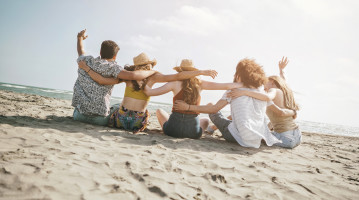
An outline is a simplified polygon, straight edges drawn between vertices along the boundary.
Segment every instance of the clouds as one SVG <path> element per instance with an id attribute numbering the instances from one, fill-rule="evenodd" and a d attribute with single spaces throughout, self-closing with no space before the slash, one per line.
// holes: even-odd
<path id="1" fill-rule="evenodd" d="M 239 15 L 230 10 L 221 10 L 214 12 L 210 9 L 205 7 L 196 7 L 184 5 L 174 12 L 173 15 L 167 17 L 163 19 L 151 19 L 147 20 L 147 23 L 154 26 L 158 26 L 159 28 L 166 29 L 173 32 L 179 32 L 190 35 L 205 36 L 211 35 L 223 31 L 228 31 L 231 27 L 239 25 L 243 20 Z"/>

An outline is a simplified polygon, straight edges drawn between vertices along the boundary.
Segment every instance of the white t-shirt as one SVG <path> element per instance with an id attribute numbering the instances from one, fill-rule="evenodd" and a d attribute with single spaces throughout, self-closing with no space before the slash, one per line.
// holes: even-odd
<path id="1" fill-rule="evenodd" d="M 276 143 L 281 143 L 276 137 L 272 135 L 268 127 L 267 128 L 266 110 L 267 106 L 273 105 L 273 102 L 269 102 L 263 101 L 250 97 L 246 96 L 242 96 L 235 99 L 228 98 L 226 94 L 230 91 L 226 91 L 221 100 L 226 100 L 231 106 L 231 110 L 232 122 L 229 124 L 228 129 L 232 135 L 241 146 L 259 148 L 261 143 L 261 140 L 264 139 L 267 145 L 271 146 Z M 241 88 L 242 90 L 246 90 L 260 92 L 264 92 L 263 86 L 257 89 Z"/>

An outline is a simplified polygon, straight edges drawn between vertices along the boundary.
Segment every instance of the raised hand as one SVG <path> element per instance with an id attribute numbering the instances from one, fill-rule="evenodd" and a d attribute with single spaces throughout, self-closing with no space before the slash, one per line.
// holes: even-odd
<path id="1" fill-rule="evenodd" d="M 214 70 L 200 70 L 203 71 L 202 75 L 209 76 L 210 76 L 214 79 L 218 74 L 218 72 Z"/>
<path id="2" fill-rule="evenodd" d="M 284 70 L 284 69 L 287 65 L 289 62 L 289 60 L 287 59 L 288 58 L 283 56 L 281 62 L 280 60 L 278 64 L 280 71 Z"/>
<path id="3" fill-rule="evenodd" d="M 88 35 L 85 36 L 86 29 L 85 29 L 81 31 L 80 31 L 77 36 L 78 40 L 79 39 L 85 40 L 88 36 Z"/>
<path id="4" fill-rule="evenodd" d="M 182 100 L 176 100 L 174 105 L 173 106 L 175 110 L 188 110 L 189 108 L 189 104 L 188 104 Z"/>

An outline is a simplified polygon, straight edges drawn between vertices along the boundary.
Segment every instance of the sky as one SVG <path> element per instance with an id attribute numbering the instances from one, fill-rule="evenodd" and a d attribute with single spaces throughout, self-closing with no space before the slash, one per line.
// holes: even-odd
<path id="1" fill-rule="evenodd" d="M 202 69 L 216 69 L 219 73 L 216 82 L 232 82 L 237 63 L 244 58 L 254 58 L 264 69 L 267 75 L 278 75 L 278 61 L 284 56 L 288 57 L 289 63 L 285 71 L 288 84 L 295 93 L 295 97 L 301 108 L 298 114 L 299 120 L 339 124 L 359 127 L 359 121 L 357 115 L 359 111 L 359 11 L 359 1 L 355 0 L 254 0 L 250 1 L 238 0 L 147 0 L 117 1 L 103 0 L 99 1 L 41 0 L 0 0 L 0 82 L 10 83 L 65 90 L 72 90 L 77 76 L 77 62 L 76 37 L 78 32 L 86 28 L 89 37 L 85 40 L 85 50 L 88 55 L 99 56 L 100 46 L 103 40 L 113 40 L 121 47 L 116 60 L 121 66 L 133 63 L 133 58 L 142 52 L 157 60 L 156 70 L 166 74 L 175 73 L 173 67 L 180 64 L 181 59 L 192 59 L 196 67 Z M 222 97 L 223 91 L 203 91 L 202 103 L 216 102 Z M 113 96 L 123 97 L 125 84 L 115 85 Z M 172 103 L 172 94 L 152 98 L 153 101 Z M 212 80 L 203 76 L 203 80 Z"/>

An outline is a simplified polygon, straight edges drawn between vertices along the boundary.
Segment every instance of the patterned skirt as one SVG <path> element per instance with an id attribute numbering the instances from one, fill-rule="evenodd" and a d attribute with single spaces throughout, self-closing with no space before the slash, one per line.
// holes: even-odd
<path id="1" fill-rule="evenodd" d="M 149 121 L 150 113 L 149 115 L 148 109 L 144 112 L 135 111 L 126 109 L 125 107 L 121 106 L 120 108 L 114 111 L 110 117 L 109 122 L 109 127 L 114 127 L 130 131 L 132 131 L 135 133 L 142 131 L 145 129 Z"/>

